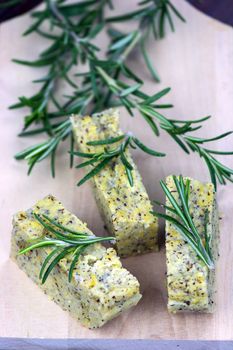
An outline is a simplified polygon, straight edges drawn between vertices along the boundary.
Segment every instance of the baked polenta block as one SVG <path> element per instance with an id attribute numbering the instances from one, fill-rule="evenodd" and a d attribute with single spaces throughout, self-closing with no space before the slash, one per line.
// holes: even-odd
<path id="1" fill-rule="evenodd" d="M 119 158 L 115 158 L 104 168 L 96 175 L 91 180 L 93 185 L 94 193 L 99 210 L 108 229 L 116 238 L 116 246 L 119 255 L 123 257 L 146 253 L 159 250 L 157 241 L 158 233 L 158 219 L 151 214 L 152 206 L 136 166 L 129 152 L 126 154 L 133 167 L 132 175 L 134 183 L 131 188 L 126 175 L 124 166 Z M 122 134 L 119 125 L 119 113 L 117 109 L 110 109 L 101 113 L 90 116 L 72 116 L 71 120 L 73 128 L 74 137 L 79 151 L 87 153 L 102 152 L 105 146 L 88 146 L 86 142 L 106 139 L 118 136 Z"/>
<path id="2" fill-rule="evenodd" d="M 204 241 L 204 231 L 206 225 L 206 232 L 210 240 L 209 244 L 213 260 L 215 265 L 215 269 L 210 269 L 200 260 L 195 252 L 171 223 L 166 220 L 166 250 L 167 272 L 168 308 L 169 312 L 186 311 L 213 312 L 215 301 L 214 295 L 216 291 L 215 285 L 216 279 L 216 263 L 218 255 L 219 235 L 219 227 L 218 222 L 219 220 L 214 187 L 212 183 L 208 183 L 204 184 L 196 180 L 190 179 L 189 209 L 195 226 Z M 179 203 L 179 199 L 172 175 L 166 178 L 167 188 Z M 167 198 L 167 206 L 171 205 Z M 188 178 L 184 178 L 185 183 Z M 167 214 L 171 215 L 171 213 L 167 211 Z"/>
<path id="3" fill-rule="evenodd" d="M 88 229 L 86 224 L 81 222 L 76 216 L 67 211 L 61 203 L 54 196 L 50 195 L 37 202 L 35 206 L 28 210 L 17 213 L 13 219 L 12 249 L 11 255 L 21 269 L 54 301 L 67 311 L 83 325 L 89 328 L 96 328 L 101 326 L 124 311 L 137 304 L 141 297 L 139 290 L 139 284 L 136 278 L 123 268 L 121 263 L 116 254 L 115 250 L 111 248 L 107 249 L 102 245 L 98 243 L 93 244 L 86 248 L 79 258 L 74 271 L 71 282 L 68 281 L 68 273 L 71 260 L 72 257 L 68 255 L 59 262 L 51 272 L 48 278 L 43 285 L 39 279 L 39 275 L 42 264 L 45 259 L 51 251 L 51 248 L 45 247 L 30 251 L 23 255 L 18 255 L 18 251 L 30 245 L 33 239 L 40 238 L 46 234 L 46 230 L 35 218 L 33 214 L 44 214 L 54 219 L 57 223 L 67 227 L 69 229 L 89 234 L 93 236 L 93 233 Z"/>

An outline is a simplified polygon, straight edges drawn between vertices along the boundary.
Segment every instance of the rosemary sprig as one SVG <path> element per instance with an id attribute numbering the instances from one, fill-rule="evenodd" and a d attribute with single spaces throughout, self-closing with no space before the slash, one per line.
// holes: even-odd
<path id="1" fill-rule="evenodd" d="M 114 42 L 120 39 L 121 43 L 125 42 L 125 45 L 130 45 L 130 35 L 135 35 L 138 39 L 138 45 L 137 45 L 140 50 L 145 63 L 151 75 L 155 81 L 159 82 L 160 79 L 156 70 L 147 52 L 146 48 L 146 44 L 151 34 L 152 34 L 155 40 L 164 38 L 166 30 L 166 20 L 168 25 L 169 24 L 171 31 L 175 32 L 175 28 L 173 20 L 173 16 L 176 17 L 185 23 L 185 19 L 175 6 L 168 0 L 147 0 L 139 2 L 139 9 L 125 14 L 111 17 L 107 18 L 107 23 L 120 23 L 126 21 L 138 21 L 138 29 L 133 32 L 129 34 L 120 33 L 120 32 L 117 33 L 111 30 L 109 31 L 109 35 L 112 36 L 112 46 L 110 46 L 110 52 L 114 51 L 115 47 L 119 48 L 118 47 L 118 42 Z"/>
<path id="2" fill-rule="evenodd" d="M 133 177 L 132 172 L 134 168 L 129 159 L 127 152 L 128 148 L 138 148 L 150 155 L 158 157 L 163 157 L 166 155 L 164 153 L 158 152 L 150 148 L 145 145 L 137 138 L 130 133 L 126 134 L 123 134 L 113 138 L 109 138 L 101 140 L 88 142 L 87 145 L 92 146 L 104 146 L 103 152 L 93 153 L 73 152 L 74 155 L 84 158 L 88 158 L 88 160 L 76 166 L 76 168 L 82 168 L 88 166 L 94 167 L 78 182 L 78 186 L 79 186 L 96 175 L 111 161 L 118 158 L 120 159 L 124 167 L 130 186 L 133 186 Z M 107 146 L 115 144 L 114 147 L 107 147 Z"/>
<path id="3" fill-rule="evenodd" d="M 45 229 L 47 234 L 41 238 L 37 240 L 32 244 L 24 249 L 20 250 L 18 254 L 21 255 L 35 249 L 39 249 L 47 247 L 53 248 L 51 252 L 47 256 L 42 264 L 39 277 L 44 285 L 49 275 L 53 269 L 59 262 L 59 261 L 67 256 L 71 259 L 71 262 L 69 270 L 68 277 L 70 283 L 72 279 L 73 272 L 80 256 L 88 246 L 99 242 L 108 241 L 113 241 L 116 239 L 113 237 L 99 237 L 91 236 L 84 232 L 78 232 L 70 229 L 58 223 L 54 220 L 45 215 L 38 215 L 34 213 L 35 218 Z"/>
<path id="4" fill-rule="evenodd" d="M 228 167 L 223 164 L 213 156 L 214 154 L 221 155 L 233 155 L 233 151 L 223 151 L 213 150 L 200 145 L 213 141 L 218 140 L 232 134 L 232 132 L 227 132 L 209 139 L 202 138 L 189 136 L 185 136 L 185 140 L 187 144 L 191 151 L 196 152 L 203 158 L 210 172 L 211 180 L 215 187 L 216 190 L 217 186 L 217 180 L 220 184 L 225 185 L 227 181 L 233 182 L 233 169 Z"/>
<path id="5" fill-rule="evenodd" d="M 197 255 L 209 269 L 214 269 L 214 264 L 209 243 L 210 243 L 210 239 L 207 234 L 207 212 L 205 217 L 204 240 L 198 231 L 194 223 L 189 210 L 189 203 L 190 181 L 188 178 L 185 183 L 182 176 L 177 177 L 173 175 L 173 179 L 178 195 L 178 202 L 176 199 L 163 181 L 160 181 L 161 186 L 167 198 L 170 203 L 170 206 L 164 205 L 160 203 L 156 202 L 155 203 L 165 208 L 171 215 L 167 214 L 163 214 L 158 212 L 153 212 L 153 214 L 166 220 L 172 224 L 177 230 L 181 235 L 186 242 L 188 242 Z"/>
<path id="6" fill-rule="evenodd" d="M 28 161 L 29 168 L 28 169 L 28 174 L 29 176 L 35 164 L 43 160 L 49 155 L 51 155 L 51 172 L 53 177 L 55 177 L 55 153 L 57 149 L 58 144 L 66 139 L 70 135 L 71 129 L 71 125 L 69 120 L 65 120 L 65 121 L 57 125 L 53 132 L 55 134 L 49 140 L 28 148 L 19 153 L 14 157 L 18 160 L 24 159 Z M 73 141 L 71 147 L 71 152 L 73 152 Z M 34 130 L 34 134 L 37 132 Z M 72 163 L 72 157 L 71 160 Z"/>
<path id="7" fill-rule="evenodd" d="M 157 117 L 160 121 L 160 127 L 168 133 L 188 155 L 190 151 L 198 154 L 203 159 L 207 166 L 210 174 L 211 180 L 217 190 L 217 182 L 225 186 L 226 181 L 233 182 L 233 169 L 226 166 L 213 156 L 214 154 L 221 155 L 233 155 L 233 151 L 222 151 L 214 150 L 201 146 L 204 144 L 210 142 L 216 141 L 231 135 L 233 131 L 226 132 L 222 134 L 210 138 L 206 138 L 196 137 L 188 133 L 198 130 L 203 126 L 200 124 L 210 119 L 210 116 L 205 117 L 198 120 L 190 120 L 184 121 L 180 120 L 166 119 L 161 115 L 157 115 Z"/>

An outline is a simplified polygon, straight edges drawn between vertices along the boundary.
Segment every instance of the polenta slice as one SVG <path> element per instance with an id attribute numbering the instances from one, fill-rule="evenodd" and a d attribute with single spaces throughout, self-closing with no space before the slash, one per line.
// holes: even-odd
<path id="1" fill-rule="evenodd" d="M 53 196 L 49 195 L 35 204 L 31 209 L 17 213 L 13 219 L 12 248 L 11 255 L 21 269 L 54 301 L 63 309 L 70 312 L 73 317 L 81 322 L 81 324 L 89 328 L 96 328 L 101 326 L 124 311 L 137 304 L 141 297 L 139 290 L 139 284 L 136 278 L 123 268 L 119 259 L 116 254 L 115 250 L 111 248 L 107 249 L 102 245 L 98 243 L 93 244 L 86 248 L 79 258 L 74 271 L 71 282 L 68 281 L 68 274 L 71 258 L 69 255 L 62 259 L 53 269 L 43 285 L 39 279 L 39 275 L 42 264 L 45 259 L 51 251 L 51 248 L 45 247 L 30 251 L 23 255 L 19 255 L 18 252 L 29 245 L 35 238 L 40 238 L 46 234 L 46 230 L 35 218 L 34 213 L 39 215 L 44 214 L 54 219 L 57 223 L 66 227 L 72 230 L 84 232 L 93 236 L 93 233 L 88 229 L 86 224 L 81 222 L 76 216 L 67 211 L 61 203 Z"/>
<path id="2" fill-rule="evenodd" d="M 213 184 L 209 183 L 204 184 L 194 179 L 190 179 L 189 210 L 195 226 L 204 242 L 205 238 L 204 231 L 206 226 L 206 233 L 210 239 L 209 244 L 215 268 L 210 270 L 198 257 L 196 253 L 193 249 L 177 230 L 170 221 L 166 221 L 166 249 L 167 271 L 168 307 L 169 312 L 186 311 L 213 312 L 214 308 L 215 300 L 216 261 L 218 256 L 219 234 L 219 227 L 218 223 L 219 219 L 216 201 L 216 196 Z M 166 180 L 167 187 L 174 197 L 179 202 L 177 190 L 172 176 L 168 176 Z M 171 205 L 167 198 L 167 206 Z M 170 215 L 169 209 L 166 214 Z M 185 183 L 188 178 L 184 178 Z"/>
<path id="3" fill-rule="evenodd" d="M 151 214 L 152 206 L 136 166 L 129 152 L 128 151 L 127 156 L 133 167 L 133 186 L 131 187 L 125 173 L 125 168 L 120 159 L 115 158 L 96 175 L 92 178 L 93 190 L 99 210 L 110 233 L 116 237 L 116 245 L 119 256 L 125 257 L 133 255 L 142 254 L 158 250 L 158 219 Z M 101 113 L 90 116 L 75 116 L 71 117 L 74 137 L 79 151 L 87 153 L 99 152 L 103 151 L 103 146 L 88 146 L 87 141 L 95 141 L 118 136 L 122 134 L 119 125 L 119 113 L 117 109 L 110 109 Z"/>

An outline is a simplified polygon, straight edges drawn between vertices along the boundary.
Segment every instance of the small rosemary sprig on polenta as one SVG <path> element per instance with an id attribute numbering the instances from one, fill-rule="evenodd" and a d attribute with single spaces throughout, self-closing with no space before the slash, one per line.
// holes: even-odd
<path id="1" fill-rule="evenodd" d="M 189 208 L 189 203 L 190 181 L 188 178 L 185 183 L 182 176 L 177 177 L 173 175 L 173 180 L 177 191 L 179 200 L 177 201 L 164 182 L 160 181 L 161 186 L 170 204 L 169 206 L 160 203 L 156 201 L 153 201 L 157 204 L 165 208 L 171 215 L 155 212 L 153 214 L 164 219 L 172 224 L 181 235 L 186 242 L 190 245 L 197 255 L 204 263 L 209 269 L 214 269 L 214 264 L 209 243 L 209 238 L 207 232 L 207 212 L 205 218 L 205 228 L 204 235 L 202 238 L 193 221 Z"/>
<path id="2" fill-rule="evenodd" d="M 82 185 L 82 184 L 96 175 L 113 159 L 120 158 L 121 161 L 125 169 L 125 172 L 129 182 L 130 186 L 133 186 L 133 178 L 132 174 L 133 168 L 127 153 L 128 148 L 132 148 L 134 149 L 138 148 L 150 155 L 158 157 L 163 157 L 167 154 L 153 150 L 145 145 L 137 138 L 131 133 L 126 133 L 113 138 L 109 138 L 101 140 L 95 141 L 91 141 L 86 144 L 89 146 L 104 146 L 103 150 L 99 152 L 93 153 L 73 152 L 74 155 L 84 158 L 88 158 L 88 160 L 76 166 L 76 168 L 82 168 L 88 166 L 94 167 L 79 181 L 78 186 Z M 109 145 L 115 145 L 110 148 Z"/>
<path id="3" fill-rule="evenodd" d="M 69 283 L 72 279 L 73 272 L 80 256 L 88 246 L 99 242 L 108 241 L 113 241 L 116 239 L 113 237 L 101 237 L 91 236 L 84 232 L 78 232 L 62 225 L 58 223 L 54 220 L 43 214 L 40 216 L 34 213 L 35 218 L 45 229 L 47 234 L 41 238 L 36 240 L 33 244 L 19 251 L 18 255 L 24 254 L 32 250 L 37 249 L 48 247 L 54 248 L 47 256 L 42 264 L 39 277 L 44 285 L 50 273 L 53 269 L 59 262 L 62 259 L 69 255 L 71 262 L 68 275 Z"/>

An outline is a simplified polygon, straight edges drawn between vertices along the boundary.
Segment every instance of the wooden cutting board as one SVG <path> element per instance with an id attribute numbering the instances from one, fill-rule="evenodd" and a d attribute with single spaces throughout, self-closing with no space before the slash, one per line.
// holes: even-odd
<path id="1" fill-rule="evenodd" d="M 219 187 L 218 200 L 223 219 L 221 223 L 221 255 L 218 266 L 218 282 L 217 311 L 214 315 L 198 314 L 188 314 L 170 315 L 166 310 L 165 262 L 164 247 L 159 253 L 140 256 L 123 260 L 123 264 L 140 280 L 143 297 L 138 306 L 109 323 L 101 329 L 91 331 L 84 328 L 44 295 L 9 258 L 11 230 L 11 221 L 13 213 L 21 209 L 26 209 L 34 204 L 36 200 L 50 193 L 58 197 L 68 209 L 78 215 L 97 234 L 103 232 L 103 225 L 98 212 L 88 183 L 77 189 L 76 182 L 83 174 L 74 169 L 68 169 L 68 156 L 64 147 L 60 149 L 57 161 L 57 174 L 55 180 L 50 177 L 48 162 L 44 161 L 34 171 L 30 177 L 26 176 L 27 165 L 14 160 L 13 155 L 18 151 L 42 139 L 17 138 L 16 134 L 21 130 L 24 111 L 10 111 L 6 108 L 24 94 L 31 94 L 37 87 L 30 82 L 44 73 L 38 70 L 15 65 L 11 61 L 12 57 L 34 59 L 44 42 L 35 36 L 21 38 L 21 34 L 28 26 L 31 20 L 29 14 L 0 25 L 0 49 L 1 151 L 1 209 L 0 262 L 0 336 L 11 337 L 90 338 L 136 338 L 169 339 L 233 339 L 233 272 L 233 241 L 232 237 L 233 217 L 233 186 Z M 175 34 L 169 33 L 166 39 L 158 42 L 151 41 L 148 50 L 162 78 L 162 84 L 156 85 L 151 79 L 140 58 L 135 59 L 135 54 L 131 59 L 131 64 L 141 75 L 146 82 L 145 91 L 152 93 L 171 85 L 172 91 L 166 101 L 171 101 L 176 106 L 165 114 L 177 118 L 196 118 L 210 114 L 214 116 L 199 135 L 209 136 L 233 129 L 232 111 L 233 107 L 233 32 L 231 28 L 200 13 L 184 1 L 174 1 L 187 20 L 187 25 L 177 21 Z M 156 140 L 139 115 L 133 120 L 122 111 L 122 129 L 127 130 L 132 129 L 150 145 L 168 153 L 166 159 L 153 159 L 139 152 L 134 155 L 151 199 L 163 200 L 163 196 L 159 184 L 159 180 L 172 173 L 192 176 L 204 181 L 209 179 L 207 170 L 198 156 L 192 155 L 188 156 L 164 133 Z M 136 0 L 118 2 L 119 13 L 133 8 Z M 219 148 L 232 150 L 233 139 L 229 137 L 221 142 Z M 224 163 L 233 167 L 232 157 L 225 157 Z"/>

